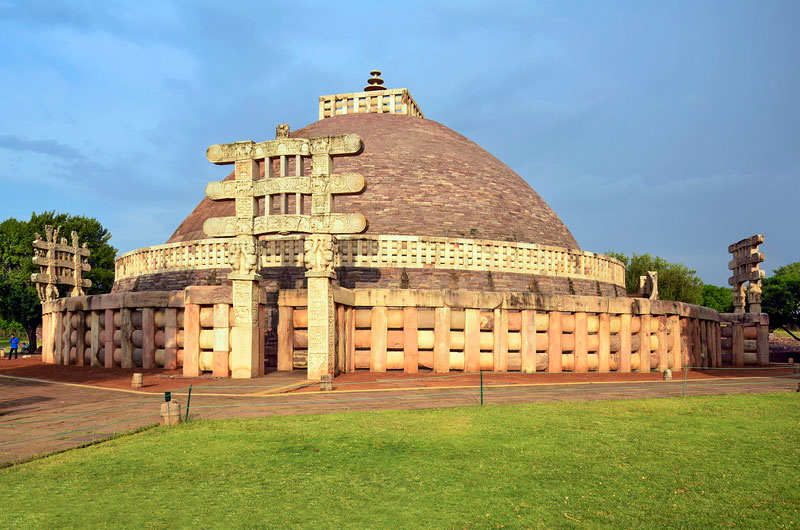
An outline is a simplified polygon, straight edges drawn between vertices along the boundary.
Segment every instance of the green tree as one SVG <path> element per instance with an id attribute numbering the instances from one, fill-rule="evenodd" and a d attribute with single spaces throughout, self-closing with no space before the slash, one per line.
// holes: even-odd
<path id="1" fill-rule="evenodd" d="M 9 337 L 11 333 L 15 333 L 24 328 L 18 322 L 12 321 L 7 320 L 0 317 L 0 337 L 5 339 Z"/>
<path id="2" fill-rule="evenodd" d="M 702 288 L 701 297 L 699 305 L 711 308 L 721 313 L 729 313 L 733 312 L 733 294 L 731 288 L 720 287 L 708 284 L 704 284 Z"/>
<path id="3" fill-rule="evenodd" d="M 774 328 L 783 327 L 797 327 L 800 323 L 800 262 L 795 262 L 774 270 L 772 276 L 764 280 L 762 284 L 762 309 L 770 316 L 770 327 Z"/>
<path id="4" fill-rule="evenodd" d="M 608 255 L 623 262 L 626 267 L 626 288 L 629 293 L 638 292 L 639 278 L 649 271 L 658 271 L 658 286 L 659 298 L 663 300 L 670 300 L 696 304 L 700 303 L 703 284 L 701 279 L 696 276 L 696 271 L 690 269 L 682 264 L 671 263 L 660 257 L 654 257 L 649 254 L 634 254 L 630 257 L 618 252 L 607 252 Z"/>
<path id="5" fill-rule="evenodd" d="M 30 279 L 32 273 L 38 272 L 38 267 L 32 264 L 33 250 L 32 244 L 36 232 L 44 236 L 44 225 L 61 226 L 61 236 L 69 237 L 72 230 L 78 233 L 81 243 L 86 242 L 91 252 L 89 260 L 92 270 L 84 275 L 92 281 L 92 286 L 87 290 L 87 294 L 97 294 L 110 292 L 114 277 L 114 259 L 116 255 L 116 249 L 108 244 L 111 235 L 96 219 L 46 211 L 40 214 L 32 213 L 30 221 L 20 221 L 11 217 L 0 224 L 0 317 L 6 320 L 19 322 L 25 330 L 33 347 L 37 328 L 41 323 L 41 307 L 36 290 Z M 59 287 L 61 295 L 68 295 L 68 287 Z"/>

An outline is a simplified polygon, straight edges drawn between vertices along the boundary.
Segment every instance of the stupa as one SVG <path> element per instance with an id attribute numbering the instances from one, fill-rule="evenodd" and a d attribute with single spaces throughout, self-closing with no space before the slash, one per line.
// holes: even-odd
<path id="1" fill-rule="evenodd" d="M 288 134 L 291 139 L 356 133 L 363 141 L 362 153 L 335 159 L 336 171 L 363 174 L 367 183 L 362 193 L 336 196 L 335 211 L 362 213 L 369 223 L 362 233 L 339 239 L 343 260 L 338 272 L 340 284 L 347 287 L 427 288 L 494 290 L 527 290 L 544 294 L 581 294 L 624 295 L 624 269 L 612 258 L 582 251 L 572 234 L 546 202 L 516 173 L 478 145 L 424 115 L 407 89 L 387 90 L 376 73 L 362 93 L 320 97 L 319 121 Z M 142 252 L 137 250 L 119 258 L 115 291 L 173 289 L 202 284 L 220 277 L 221 269 L 198 263 L 192 275 L 183 267 L 144 269 L 126 266 Z M 234 214 L 233 201 L 212 201 L 206 197 L 179 226 L 166 244 L 203 245 L 207 237 L 202 227 L 207 218 Z M 303 286 L 302 264 L 298 263 L 294 274 L 284 266 L 278 271 L 261 271 L 267 288 Z M 272 196 L 271 214 L 309 210 L 308 197 L 298 202 L 295 195 Z M 300 238 L 261 236 L 262 241 L 296 241 Z M 296 174 L 295 159 L 286 160 L 289 174 Z M 310 174 L 310 164 L 301 162 L 303 174 Z M 277 244 L 274 252 L 284 254 L 286 245 Z M 259 207 L 262 212 L 267 207 L 261 199 Z M 263 161 L 258 170 L 264 175 Z M 437 259 L 426 257 L 432 251 Z"/>
<path id="2" fill-rule="evenodd" d="M 511 371 L 626 371 L 721 365 L 720 317 L 715 311 L 682 303 L 626 296 L 624 264 L 610 257 L 582 250 L 568 228 L 527 182 L 490 153 L 463 136 L 426 117 L 407 89 L 387 89 L 376 70 L 363 91 L 319 97 L 319 120 L 292 132 L 287 124 L 277 125 L 275 139 L 217 144 L 206 151 L 210 163 L 233 165 L 235 170 L 208 185 L 205 197 L 164 244 L 135 250 L 118 257 L 113 294 L 48 302 L 45 311 L 45 357 L 60 363 L 182 368 L 187 376 L 209 371 L 221 376 L 256 377 L 270 369 L 307 371 L 310 379 L 356 370 Z"/>

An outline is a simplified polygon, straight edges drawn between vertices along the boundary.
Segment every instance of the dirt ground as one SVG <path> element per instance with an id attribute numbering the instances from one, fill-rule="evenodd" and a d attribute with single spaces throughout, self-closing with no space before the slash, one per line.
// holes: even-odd
<path id="1" fill-rule="evenodd" d="M 406 409 L 558 401 L 647 398 L 752 392 L 796 391 L 800 378 L 794 368 L 775 364 L 767 368 L 703 370 L 673 373 L 673 381 L 663 381 L 662 373 L 556 374 L 483 373 L 483 388 L 480 375 L 455 372 L 448 374 L 387 372 L 383 373 L 360 372 L 338 376 L 333 380 L 333 391 L 321 391 L 319 384 L 307 382 L 303 371 L 269 373 L 265 377 L 251 380 L 234 380 L 209 377 L 184 379 L 179 370 L 110 369 L 42 364 L 40 355 L 24 359 L 0 361 L 0 465 L 56 451 L 72 448 L 120 433 L 157 423 L 164 390 L 170 390 L 183 409 L 190 400 L 192 419 L 208 419 L 391 409 Z M 772 358 L 776 362 L 782 355 L 800 361 L 800 346 L 784 341 L 772 341 Z M 134 391 L 129 387 L 134 372 L 144 372 L 144 388 Z M 194 388 L 190 399 L 188 393 L 190 384 Z"/>
<path id="2" fill-rule="evenodd" d="M 800 342 L 790 337 L 784 336 L 777 336 L 770 333 L 770 362 L 785 363 L 789 358 L 793 359 L 796 364 L 800 362 Z"/>
<path id="3" fill-rule="evenodd" d="M 193 378 L 184 377 L 180 369 L 174 370 L 152 369 L 154 370 L 68 366 L 43 364 L 39 355 L 33 355 L 26 359 L 10 360 L 0 359 L 0 374 L 20 377 L 119 389 L 131 389 L 132 373 L 143 373 L 143 391 L 158 393 L 186 388 L 190 385 L 197 386 L 227 380 L 208 376 Z M 428 370 L 423 370 L 416 374 L 407 374 L 401 371 L 391 371 L 384 373 L 373 373 L 365 371 L 340 375 L 335 378 L 335 388 L 344 390 L 350 387 L 363 389 L 386 388 L 475 386 L 480 383 L 480 375 L 455 372 L 448 374 L 435 374 Z M 568 373 L 552 374 L 540 372 L 535 374 L 507 373 L 484 373 L 484 384 L 563 384 L 609 382 L 659 381 L 663 378 L 660 372 L 653 371 L 649 373 Z M 800 342 L 788 337 L 770 334 L 770 360 L 774 363 L 784 363 L 791 358 L 800 365 Z M 725 377 L 748 377 L 765 375 L 765 370 L 754 368 L 690 371 L 687 375 L 690 380 Z M 684 373 L 673 373 L 674 379 L 683 379 Z M 316 386 L 296 390 L 302 392 L 316 390 Z M 779 375 L 774 366 L 768 371 L 772 375 Z"/>
<path id="4" fill-rule="evenodd" d="M 183 377 L 181 370 L 166 370 L 160 369 L 144 370 L 140 368 L 128 369 L 117 368 L 66 366 L 60 365 L 46 364 L 41 361 L 41 355 L 33 355 L 27 358 L 13 359 L 9 360 L 5 358 L 0 359 L 0 374 L 4 375 L 69 383 L 89 385 L 108 388 L 119 388 L 130 389 L 133 373 L 143 373 L 143 390 L 154 392 L 160 392 L 187 387 L 193 385 L 204 384 L 217 379 L 212 377 L 190 378 Z"/>
<path id="5" fill-rule="evenodd" d="M 0 360 L 0 375 L 113 389 L 131 389 L 132 374 L 143 373 L 143 386 L 139 391 L 157 394 L 167 391 L 185 390 L 191 385 L 195 387 L 211 385 L 231 380 L 209 376 L 193 378 L 184 377 L 180 370 L 154 370 L 69 366 L 42 364 L 40 356 L 35 355 L 25 359 Z M 389 371 L 382 374 L 364 371 L 336 376 L 333 389 L 342 391 L 351 390 L 453 387 L 480 385 L 481 374 L 464 374 L 458 371 L 447 374 L 436 374 L 429 370 L 422 370 L 416 374 L 408 374 L 401 371 Z M 562 373 L 554 374 L 539 372 L 533 374 L 513 373 L 483 373 L 483 385 L 516 384 L 555 384 L 649 382 L 661 381 L 663 377 L 659 371 L 648 373 Z M 767 369 L 754 367 L 741 369 L 701 370 L 673 373 L 674 380 L 683 379 L 684 375 L 690 380 L 788 375 L 793 372 L 792 368 L 773 365 Z M 319 390 L 318 385 L 309 385 L 287 390 L 293 392 L 311 392 Z M 248 384 L 236 383 L 237 388 L 246 389 Z M 796 359 L 800 363 L 800 350 Z"/>
<path id="6" fill-rule="evenodd" d="M 333 383 L 333 390 L 372 389 L 432 388 L 466 386 L 475 387 L 481 384 L 481 374 L 437 374 L 427 371 L 416 374 L 408 374 L 398 371 L 375 373 L 360 371 L 355 373 L 343 374 L 336 377 Z M 546 385 L 642 382 L 657 382 L 663 380 L 663 373 L 655 371 L 648 373 L 563 373 L 553 374 L 541 372 L 532 374 L 522 373 L 483 373 L 483 386 L 502 385 Z M 694 370 L 687 372 L 673 373 L 673 380 L 683 380 L 684 376 L 691 381 L 788 375 L 795 371 L 789 367 L 772 366 L 767 368 L 756 367 L 733 370 L 729 369 L 717 370 Z M 319 390 L 318 385 L 299 387 L 292 392 L 307 392 Z"/>

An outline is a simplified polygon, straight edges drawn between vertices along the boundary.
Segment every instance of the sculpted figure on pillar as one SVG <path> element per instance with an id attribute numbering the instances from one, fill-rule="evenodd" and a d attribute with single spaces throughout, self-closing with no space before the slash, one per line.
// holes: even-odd
<path id="1" fill-rule="evenodd" d="M 256 273 L 257 260 L 256 243 L 253 237 L 239 237 L 229 242 L 228 253 L 228 258 L 233 272 L 237 274 L 251 274 Z"/>
<path id="2" fill-rule="evenodd" d="M 337 242 L 335 237 L 325 234 L 310 234 L 306 236 L 304 243 L 304 262 L 307 269 L 306 276 L 311 277 L 335 277 L 335 272 L 334 270 L 337 252 Z"/>
<path id="3" fill-rule="evenodd" d="M 280 124 L 276 126 L 276 139 L 289 138 L 290 128 L 288 124 L 284 123 L 285 124 Z"/>
<path id="4" fill-rule="evenodd" d="M 638 294 L 652 300 L 658 300 L 658 271 L 647 271 L 646 275 L 640 276 L 638 291 Z"/>
<path id="5" fill-rule="evenodd" d="M 734 308 L 736 313 L 744 313 L 744 309 L 746 305 L 746 287 L 744 283 L 740 283 L 732 287 L 733 293 L 733 302 Z"/>

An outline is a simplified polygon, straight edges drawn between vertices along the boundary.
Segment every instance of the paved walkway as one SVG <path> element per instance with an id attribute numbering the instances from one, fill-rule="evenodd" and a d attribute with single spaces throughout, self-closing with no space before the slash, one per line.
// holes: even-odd
<path id="1" fill-rule="evenodd" d="M 0 464 L 73 447 L 158 422 L 163 393 L 123 390 L 0 375 L 0 440 Z M 481 387 L 470 382 L 443 387 L 411 386 L 400 388 L 369 388 L 355 384 L 334 384 L 335 391 L 322 392 L 303 379 L 303 372 L 276 372 L 256 380 L 221 380 L 192 388 L 190 414 L 192 419 L 208 419 L 391 409 L 407 409 L 480 405 Z M 681 380 L 667 382 L 650 380 L 583 383 L 490 383 L 483 391 L 484 404 L 620 399 L 682 396 L 685 383 Z M 707 379 L 689 379 L 685 395 L 795 391 L 800 383 L 800 375 L 783 371 L 760 377 L 715 377 Z M 188 396 L 186 390 L 175 390 L 171 392 L 184 412 Z"/>

